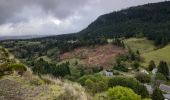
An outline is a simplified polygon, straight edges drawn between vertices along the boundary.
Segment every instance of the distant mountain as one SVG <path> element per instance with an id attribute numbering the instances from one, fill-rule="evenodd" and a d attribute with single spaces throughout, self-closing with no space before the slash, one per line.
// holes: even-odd
<path id="1" fill-rule="evenodd" d="M 29 35 L 25 36 L 0 36 L 0 41 L 3 40 L 17 39 L 28 39 L 39 38 L 46 37 L 48 36 L 40 35 Z"/>

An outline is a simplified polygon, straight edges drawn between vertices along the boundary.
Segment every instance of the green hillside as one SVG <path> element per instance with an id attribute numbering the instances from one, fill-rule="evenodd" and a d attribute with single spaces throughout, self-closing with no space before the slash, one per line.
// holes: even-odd
<path id="1" fill-rule="evenodd" d="M 41 75 L 41 78 L 36 75 L 34 75 L 30 69 L 25 66 L 24 68 L 26 68 L 23 72 L 23 74 L 21 74 L 21 66 L 19 70 L 19 67 L 17 67 L 22 65 L 23 66 L 21 63 L 17 62 L 18 60 L 10 55 L 4 48 L 0 47 L 0 99 L 3 100 L 69 100 L 67 99 L 74 100 L 89 100 L 90 98 L 88 94 L 86 94 L 85 89 L 77 83 L 76 83 L 69 81 L 63 79 L 62 82 L 60 79 L 54 78 L 51 76 L 46 75 L 46 76 Z"/>
<path id="2" fill-rule="evenodd" d="M 87 39 L 92 38 L 99 36 L 104 37 L 102 36 L 109 37 L 131 37 L 142 33 L 142 35 L 143 35 L 150 39 L 155 40 L 153 41 L 157 44 L 165 44 L 169 41 L 170 41 L 169 27 L 170 25 L 170 1 L 167 1 L 163 2 L 155 3 L 143 5 L 141 6 L 131 7 L 127 9 L 123 9 L 123 10 L 102 15 L 99 17 L 93 22 L 85 29 L 81 31 L 79 35 L 82 36 L 87 37 Z"/>
<path id="3" fill-rule="evenodd" d="M 142 54 L 142 57 L 146 58 L 145 59 L 145 63 L 147 63 L 151 60 L 153 60 L 157 63 L 156 64 L 160 63 L 158 62 L 162 60 L 165 61 L 170 65 L 170 45 L 168 45 L 160 49 L 156 50 L 146 53 Z"/>
<path id="4" fill-rule="evenodd" d="M 125 42 L 126 47 L 130 47 L 133 51 L 135 51 L 139 50 L 141 54 L 142 53 L 146 53 L 154 50 L 155 46 L 154 47 L 153 41 L 148 40 L 145 38 L 131 38 L 124 40 L 124 44 Z"/>
<path id="5" fill-rule="evenodd" d="M 157 65 L 158 65 L 158 64 L 161 60 L 166 61 L 170 66 L 170 54 L 169 49 L 170 51 L 170 45 L 168 45 L 162 48 L 158 49 L 156 49 L 156 45 L 155 47 L 153 41 L 148 40 L 145 38 L 128 38 L 130 39 L 125 39 L 124 42 L 126 46 L 126 47 L 130 47 L 134 52 L 137 50 L 139 50 L 143 59 L 144 59 L 144 63 L 141 63 L 145 66 L 147 66 L 150 61 L 153 60 L 154 60 Z"/>

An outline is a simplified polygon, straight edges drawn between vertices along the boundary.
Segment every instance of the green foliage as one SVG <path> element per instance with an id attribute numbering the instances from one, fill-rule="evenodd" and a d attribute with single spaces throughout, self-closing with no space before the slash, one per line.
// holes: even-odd
<path id="1" fill-rule="evenodd" d="M 132 65 L 133 70 L 134 69 L 138 69 L 140 66 L 139 62 L 135 61 Z"/>
<path id="2" fill-rule="evenodd" d="M 154 61 L 156 65 L 158 65 L 160 61 L 166 61 L 169 65 L 170 59 L 170 55 L 169 57 L 170 53 L 169 51 L 170 49 L 170 45 L 168 45 L 162 48 L 158 49 L 145 53 L 141 55 L 144 59 L 144 65 L 147 66 L 148 66 L 148 64 L 152 59 Z"/>
<path id="3" fill-rule="evenodd" d="M 158 66 L 158 72 L 161 73 L 166 77 L 169 75 L 169 69 L 167 63 L 163 61 L 160 61 L 160 62 Z"/>
<path id="4" fill-rule="evenodd" d="M 115 70 L 126 72 L 129 70 L 127 69 L 126 65 L 121 61 L 122 60 L 118 58 L 116 61 L 116 63 L 114 67 L 112 68 Z"/>
<path id="5" fill-rule="evenodd" d="M 164 45 L 168 43 L 169 40 L 170 42 L 170 37 L 169 30 L 170 32 L 169 25 L 170 25 L 169 22 L 170 18 L 168 17 L 170 16 L 169 11 L 170 7 L 169 6 L 170 2 L 168 0 L 167 2 L 163 2 L 155 4 L 147 4 L 142 6 L 132 7 L 128 9 L 123 10 L 116 12 L 114 12 L 100 16 L 97 20 L 90 24 L 87 28 L 80 32 L 78 33 L 82 34 L 79 36 L 85 36 L 89 38 L 93 36 L 100 37 L 100 36 L 111 37 L 130 37 L 138 35 L 141 33 L 149 39 L 151 39 L 155 41 L 155 44 L 160 45 Z"/>
<path id="6" fill-rule="evenodd" d="M 94 82 L 92 80 L 88 79 L 85 81 L 85 86 L 87 90 L 93 93 L 94 89 L 93 91 L 94 86 Z"/>
<path id="7" fill-rule="evenodd" d="M 8 67 L 9 68 L 13 70 L 18 71 L 19 76 L 20 75 L 23 75 L 26 70 L 27 72 L 27 69 L 25 65 L 21 64 L 9 64 Z"/>
<path id="8" fill-rule="evenodd" d="M 34 66 L 32 70 L 33 70 L 34 73 L 39 75 L 42 74 L 50 74 L 55 76 L 56 77 L 64 77 L 66 75 L 70 75 L 71 73 L 70 74 L 69 62 L 63 63 L 59 65 L 55 66 L 57 65 L 49 63 L 48 62 L 43 60 L 43 59 L 40 58 L 39 60 L 34 62 Z"/>
<path id="9" fill-rule="evenodd" d="M 140 95 L 144 98 L 148 97 L 149 95 L 147 90 L 145 86 L 135 79 L 133 78 L 119 77 L 113 77 L 115 78 L 111 78 L 108 83 L 108 87 L 118 86 L 117 85 L 119 86 L 128 87 L 132 89 L 134 91 L 136 91 L 134 92 Z"/>
<path id="10" fill-rule="evenodd" d="M 98 74 L 94 75 L 84 75 L 84 76 L 80 78 L 78 82 L 82 85 L 86 87 L 87 90 L 94 94 L 95 93 L 103 92 L 104 91 L 108 88 L 107 83 L 108 85 L 108 78 L 102 75 Z"/>
<path id="11" fill-rule="evenodd" d="M 151 71 L 155 68 L 156 68 L 155 62 L 152 60 L 149 62 L 148 69 L 150 71 Z"/>
<path id="12" fill-rule="evenodd" d="M 125 44 L 124 43 L 121 39 L 115 38 L 114 40 L 113 38 L 112 44 L 113 44 L 120 47 L 125 48 Z"/>
<path id="13" fill-rule="evenodd" d="M 149 40 L 145 38 L 127 38 L 129 39 L 125 39 L 124 42 L 127 48 L 131 48 L 133 51 L 137 51 L 137 49 L 140 53 L 141 54 L 149 52 L 154 50 L 155 48 L 153 41 Z"/>
<path id="14" fill-rule="evenodd" d="M 133 61 L 140 61 L 140 54 L 138 50 L 135 52 L 130 48 L 128 48 L 128 60 Z"/>
<path id="15" fill-rule="evenodd" d="M 162 80 L 166 81 L 167 80 L 165 76 L 161 73 L 157 73 L 155 79 L 158 80 Z"/>
<path id="16" fill-rule="evenodd" d="M 144 98 L 146 99 L 141 99 L 144 100 L 153 100 L 149 98 Z"/>
<path id="17" fill-rule="evenodd" d="M 9 64 L 5 63 L 3 64 L 1 64 L 0 67 L 0 76 L 2 76 L 6 74 L 11 74 L 12 72 L 12 68 L 7 65 Z"/>
<path id="18" fill-rule="evenodd" d="M 8 65 L 8 67 L 14 70 L 21 71 L 26 71 L 28 69 L 24 66 L 26 65 L 20 64 L 12 64 Z"/>
<path id="19" fill-rule="evenodd" d="M 142 83 L 149 83 L 151 81 L 151 77 L 147 74 L 143 73 L 137 73 L 135 77 L 136 79 Z"/>
<path id="20" fill-rule="evenodd" d="M 108 100 L 141 100 L 141 97 L 134 92 L 134 91 L 129 88 L 125 87 L 117 86 L 116 87 L 110 88 L 107 92 L 107 94 Z"/>
<path id="21" fill-rule="evenodd" d="M 163 94 L 162 94 L 161 90 L 158 89 L 160 88 L 156 88 L 153 92 L 152 96 L 152 100 L 164 100 Z"/>

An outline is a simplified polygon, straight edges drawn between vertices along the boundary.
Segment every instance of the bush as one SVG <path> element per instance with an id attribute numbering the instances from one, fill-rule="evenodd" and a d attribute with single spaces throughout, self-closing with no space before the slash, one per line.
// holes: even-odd
<path id="1" fill-rule="evenodd" d="M 162 80 L 166 81 L 167 80 L 165 76 L 161 73 L 157 73 L 155 79 L 158 80 Z"/>
<path id="2" fill-rule="evenodd" d="M 130 88 L 138 94 L 142 96 L 144 98 L 148 97 L 149 95 L 147 90 L 145 86 L 140 83 L 140 82 L 133 78 L 119 77 L 113 77 L 115 78 L 111 78 L 108 83 L 108 87 L 118 86 L 129 87 Z"/>
<path id="3" fill-rule="evenodd" d="M 107 92 L 107 94 L 108 100 L 141 100 L 141 96 L 137 95 L 132 89 L 126 87 L 116 86 L 117 87 L 110 88 Z"/>
<path id="4" fill-rule="evenodd" d="M 139 62 L 135 61 L 132 65 L 132 68 L 137 69 L 141 66 L 140 65 Z"/>
<path id="5" fill-rule="evenodd" d="M 26 65 L 20 64 L 10 64 L 9 67 L 14 70 L 21 71 L 26 71 L 28 69 L 24 66 Z"/>
<path id="6" fill-rule="evenodd" d="M 95 93 L 97 93 L 105 91 L 108 87 L 108 81 L 107 77 L 97 74 L 98 75 L 86 75 L 80 78 L 78 82 L 82 85 L 86 87 L 86 89 L 94 94 Z"/>
<path id="7" fill-rule="evenodd" d="M 24 72 L 28 70 L 27 69 L 25 65 L 21 64 L 11 64 L 7 66 L 9 67 L 9 68 L 13 70 L 18 71 L 18 73 L 19 75 L 23 75 Z"/>
<path id="8" fill-rule="evenodd" d="M 59 65 L 56 66 L 56 64 L 50 63 L 49 64 L 46 60 L 45 62 L 44 59 L 40 58 L 39 60 L 34 62 L 34 67 L 32 69 L 34 73 L 39 75 L 42 74 L 50 74 L 55 76 L 56 77 L 63 77 L 67 75 L 68 75 L 72 74 L 70 73 L 69 62 L 63 63 Z"/>
<path id="9" fill-rule="evenodd" d="M 147 74 L 143 73 L 140 73 L 136 74 L 135 78 L 139 81 L 143 83 L 149 83 L 151 80 L 150 76 Z"/>
<path id="10" fill-rule="evenodd" d="M 85 82 L 85 86 L 88 91 L 93 93 L 94 91 L 94 87 L 95 85 L 93 81 L 89 79 L 88 78 Z"/>
<path id="11" fill-rule="evenodd" d="M 156 68 L 155 62 L 152 60 L 149 62 L 148 69 L 150 71 L 151 71 L 155 68 Z"/>
<path id="12" fill-rule="evenodd" d="M 115 70 L 126 72 L 129 70 L 127 69 L 125 64 L 119 59 L 117 59 L 116 62 L 115 66 L 112 68 Z"/>
<path id="13" fill-rule="evenodd" d="M 167 63 L 163 61 L 160 61 L 160 62 L 158 66 L 158 72 L 161 73 L 166 77 L 169 75 L 169 69 Z"/>
<path id="14" fill-rule="evenodd" d="M 7 65 L 9 64 L 5 63 L 3 64 L 1 64 L 0 67 L 0 76 L 2 76 L 6 74 L 11 74 L 12 72 L 12 68 Z"/>
<path id="15" fill-rule="evenodd" d="M 152 100 L 164 100 L 163 93 L 162 95 L 161 89 L 160 91 L 157 87 L 153 92 L 152 96 Z"/>

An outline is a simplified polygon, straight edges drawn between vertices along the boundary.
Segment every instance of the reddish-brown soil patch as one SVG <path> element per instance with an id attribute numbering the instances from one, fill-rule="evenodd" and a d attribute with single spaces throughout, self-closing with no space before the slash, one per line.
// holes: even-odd
<path id="1" fill-rule="evenodd" d="M 118 55 L 126 53 L 125 52 L 125 50 L 119 47 L 111 45 L 112 44 L 107 44 L 107 45 L 91 47 L 84 47 L 78 48 L 70 52 L 67 52 L 62 55 L 61 54 L 61 58 L 62 60 L 76 58 L 81 59 L 79 60 L 85 64 L 94 65 L 96 65 L 106 67 L 112 66 L 114 64 L 115 60 L 115 59 Z"/>

